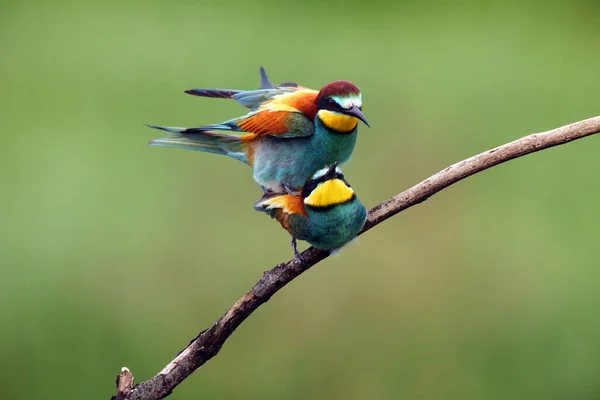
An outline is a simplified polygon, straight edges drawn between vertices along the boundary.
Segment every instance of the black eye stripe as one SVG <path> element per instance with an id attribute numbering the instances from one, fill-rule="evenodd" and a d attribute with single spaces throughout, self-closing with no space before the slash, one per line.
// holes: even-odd
<path id="1" fill-rule="evenodd" d="M 331 99 L 330 98 L 330 102 L 332 106 L 333 111 L 334 110 L 341 110 L 342 108 L 335 100 Z"/>
<path id="2" fill-rule="evenodd" d="M 305 198 L 309 196 L 316 188 L 320 182 L 318 181 L 311 180 L 303 187 L 302 192 L 302 197 Z"/>
<path id="3" fill-rule="evenodd" d="M 333 98 L 329 97 L 320 97 L 318 100 L 318 108 L 321 109 L 342 113 L 348 110 L 341 107 Z"/>

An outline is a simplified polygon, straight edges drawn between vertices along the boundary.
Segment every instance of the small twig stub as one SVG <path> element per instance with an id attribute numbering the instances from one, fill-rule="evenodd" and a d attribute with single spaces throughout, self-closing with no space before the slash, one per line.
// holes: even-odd
<path id="1" fill-rule="evenodd" d="M 134 378 L 133 375 L 127 367 L 123 367 L 120 372 L 116 379 L 117 395 L 112 397 L 111 400 L 119 400 L 126 399 L 130 392 L 132 391 Z"/>

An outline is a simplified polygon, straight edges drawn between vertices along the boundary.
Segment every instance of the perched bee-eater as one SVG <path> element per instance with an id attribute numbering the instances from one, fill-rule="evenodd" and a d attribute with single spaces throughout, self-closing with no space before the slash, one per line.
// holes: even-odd
<path id="1" fill-rule="evenodd" d="M 356 196 L 353 190 L 341 171 L 335 163 L 330 166 L 319 170 L 306 182 L 299 195 L 267 193 L 255 205 L 255 209 L 266 213 L 277 220 L 292 236 L 292 246 L 297 257 L 303 261 L 296 247 L 296 239 L 305 240 L 315 247 L 323 250 L 334 251 L 342 247 L 355 238 L 365 225 L 367 214 L 366 209 Z"/>
<path id="2" fill-rule="evenodd" d="M 171 133 L 165 138 L 152 140 L 150 144 L 155 146 L 174 147 L 226 155 L 252 166 L 254 178 L 266 191 L 296 193 L 318 169 L 336 162 L 342 163 L 350 158 L 356 143 L 358 120 L 368 123 L 361 110 L 362 104 L 361 93 L 357 86 L 347 81 L 337 81 L 326 84 L 320 91 L 308 89 L 293 83 L 285 83 L 275 88 L 261 68 L 262 83 L 260 89 L 247 91 L 220 89 L 191 89 L 188 93 L 206 97 L 232 98 L 251 110 L 247 115 L 220 123 L 196 128 L 185 128 L 150 126 Z M 217 131 L 236 132 L 234 134 Z"/>

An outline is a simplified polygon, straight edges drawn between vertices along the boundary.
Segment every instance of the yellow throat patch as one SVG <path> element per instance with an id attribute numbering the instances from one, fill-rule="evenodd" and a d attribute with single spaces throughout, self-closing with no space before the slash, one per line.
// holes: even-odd
<path id="1" fill-rule="evenodd" d="M 304 204 L 315 207 L 327 207 L 344 203 L 351 199 L 354 195 L 354 191 L 342 181 L 338 179 L 334 179 L 322 183 L 317 186 L 308 197 L 304 198 Z"/>
<path id="2" fill-rule="evenodd" d="M 358 123 L 358 119 L 354 117 L 338 113 L 333 112 L 326 110 L 321 110 L 318 112 L 318 116 L 325 126 L 336 131 L 345 133 L 350 132 L 355 129 Z"/>

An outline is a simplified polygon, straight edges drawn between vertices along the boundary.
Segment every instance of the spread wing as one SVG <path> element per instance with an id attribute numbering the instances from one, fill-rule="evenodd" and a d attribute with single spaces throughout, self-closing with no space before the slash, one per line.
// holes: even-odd
<path id="1" fill-rule="evenodd" d="M 276 97 L 288 93 L 299 90 L 296 88 L 290 88 L 284 87 L 282 88 L 275 88 L 241 91 L 232 95 L 231 98 L 237 101 L 241 105 L 252 110 L 258 110 L 264 103 L 272 100 Z"/>
<path id="2" fill-rule="evenodd" d="M 236 100 L 239 104 L 252 110 L 256 110 L 264 103 L 282 94 L 293 92 L 300 90 L 307 89 L 292 82 L 282 82 L 279 86 L 275 86 L 270 80 L 264 68 L 262 66 L 260 69 L 261 81 L 260 89 L 254 90 L 222 89 L 214 89 L 202 88 L 186 90 L 186 93 L 197 96 L 215 98 L 230 98 Z"/>
<path id="3" fill-rule="evenodd" d="M 285 82 L 276 87 L 271 81 L 265 71 L 261 66 L 261 84 L 259 89 L 253 90 L 213 89 L 195 89 L 187 90 L 186 93 L 203 97 L 222 98 L 231 98 L 252 111 L 247 115 L 217 124 L 195 128 L 181 133 L 189 133 L 204 132 L 212 130 L 221 130 L 237 132 L 248 132 L 243 137 L 243 142 L 249 142 L 266 135 L 270 135 L 282 138 L 310 137 L 314 132 L 314 121 L 317 111 L 317 101 L 318 91 L 306 88 L 292 82 Z"/>
<path id="4" fill-rule="evenodd" d="M 311 136 L 314 132 L 314 125 L 313 121 L 317 112 L 316 99 L 318 92 L 310 89 L 301 88 L 291 92 L 280 94 L 267 101 L 262 103 L 256 110 L 236 120 L 236 125 L 250 134 L 244 137 L 245 141 L 252 140 L 265 135 L 271 135 L 283 138 L 290 138 Z"/>
<path id="5" fill-rule="evenodd" d="M 214 124 L 193 128 L 176 128 L 152 126 L 152 127 L 175 133 L 179 135 L 190 137 L 194 135 L 199 138 L 218 136 L 214 131 L 226 131 L 242 134 L 241 139 L 243 143 L 251 142 L 261 137 L 269 135 L 281 138 L 294 138 L 311 136 L 314 132 L 314 119 L 317 113 L 316 98 L 319 92 L 309 89 L 302 88 L 293 92 L 281 93 L 271 99 L 261 104 L 259 108 L 241 117 L 232 119 L 218 124 Z M 237 136 L 232 136 L 235 140 L 239 140 Z"/>
<path id="6" fill-rule="evenodd" d="M 289 232 L 293 236 L 299 238 L 303 237 L 307 221 L 307 215 L 304 207 L 302 198 L 300 196 L 275 194 L 267 194 L 254 204 L 254 208 L 258 211 L 264 212 L 279 222 L 283 228 Z"/>
<path id="7" fill-rule="evenodd" d="M 264 88 L 253 90 L 220 89 L 215 89 L 201 88 L 186 90 L 185 93 L 202 97 L 235 99 L 240 105 L 253 110 L 258 109 L 263 103 L 271 100 L 275 97 L 282 94 L 292 92 L 299 90 L 298 87 L 276 87 L 272 88 Z"/>

